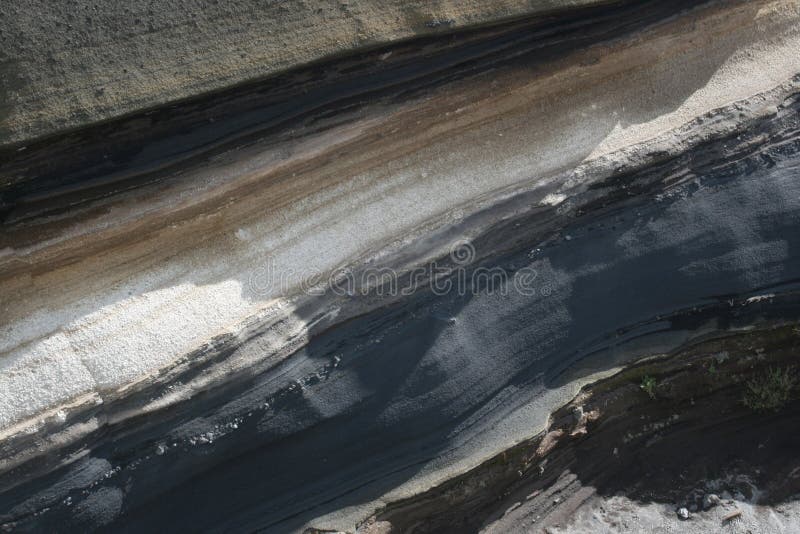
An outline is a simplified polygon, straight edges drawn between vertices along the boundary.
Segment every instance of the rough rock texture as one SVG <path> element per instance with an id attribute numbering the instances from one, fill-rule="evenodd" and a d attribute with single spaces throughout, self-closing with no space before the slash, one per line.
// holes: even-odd
<path id="1" fill-rule="evenodd" d="M 635 2 L 519 19 L 466 32 L 422 38 L 294 69 L 274 77 L 0 151 L 0 526 L 22 530 L 153 530 L 176 529 L 295 531 L 307 528 L 354 530 L 372 516 L 458 478 L 549 427 L 549 415 L 571 401 L 583 386 L 643 357 L 677 351 L 709 336 L 796 323 L 800 315 L 800 179 L 800 3 L 794 0 Z M 508 4 L 458 4 L 506 18 Z"/>
<path id="2" fill-rule="evenodd" d="M 295 66 L 352 51 L 371 48 L 405 39 L 532 15 L 543 15 L 572 8 L 611 3 L 607 0 L 469 0 L 464 1 L 438 0 L 268 0 L 257 2 L 249 0 L 222 1 L 208 0 L 142 0 L 100 3 L 76 0 L 66 1 L 35 0 L 26 2 L 10 1 L 0 4 L 0 145 L 24 143 L 38 138 L 275 74 Z"/>
<path id="3" fill-rule="evenodd" d="M 710 532 L 723 528 L 732 532 L 793 532 L 800 528 L 800 461 L 795 452 L 800 443 L 798 401 L 774 410 L 755 412 L 741 403 L 751 381 L 775 369 L 794 369 L 800 347 L 800 327 L 792 325 L 718 335 L 668 354 L 641 362 L 583 389 L 570 403 L 553 413 L 546 429 L 535 438 L 523 441 L 465 474 L 410 499 L 393 504 L 360 526 L 364 532 L 476 532 L 497 533 L 525 531 L 555 533 L 616 532 Z M 646 391 L 641 387 L 645 376 L 654 386 Z M 685 508 L 684 520 L 677 513 Z"/>

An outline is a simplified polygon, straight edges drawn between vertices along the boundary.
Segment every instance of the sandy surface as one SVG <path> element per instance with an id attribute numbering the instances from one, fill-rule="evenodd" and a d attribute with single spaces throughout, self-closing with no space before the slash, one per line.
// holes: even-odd
<path id="1" fill-rule="evenodd" d="M 732 499 L 726 500 L 726 503 L 711 510 L 691 514 L 689 520 L 683 521 L 679 519 L 673 506 L 652 503 L 644 504 L 623 497 L 593 498 L 581 508 L 570 523 L 561 527 L 550 527 L 542 531 L 551 534 L 575 534 L 589 532 L 605 534 L 649 532 L 654 533 L 681 533 L 698 534 L 711 532 L 779 534 L 800 531 L 800 503 L 795 501 L 775 506 L 761 506 Z M 530 532 L 539 532 L 535 527 L 531 527 Z"/>
<path id="2" fill-rule="evenodd" d="M 65 2 L 9 0 L 0 4 L 0 145 L 19 143 L 256 79 L 334 55 L 385 45 L 405 39 L 502 21 L 511 18 L 541 14 L 604 3 L 609 0 L 497 0 L 437 1 L 373 0 L 326 1 L 286 0 L 255 2 L 244 0 L 219 2 L 208 0 L 154 1 L 142 0 L 98 4 L 86 1 Z"/>

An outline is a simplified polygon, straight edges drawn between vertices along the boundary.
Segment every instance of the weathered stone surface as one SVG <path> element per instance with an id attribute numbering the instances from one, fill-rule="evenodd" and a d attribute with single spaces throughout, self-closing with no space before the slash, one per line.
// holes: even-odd
<path id="1" fill-rule="evenodd" d="M 483 532 L 490 534 L 521 530 L 564 533 L 677 531 L 698 534 L 725 528 L 772 532 L 793 531 L 800 528 L 800 503 L 796 499 L 800 481 L 793 475 L 800 462 L 794 453 L 800 441 L 800 435 L 792 431 L 800 421 L 800 403 L 795 402 L 779 411 L 754 412 L 740 402 L 749 380 L 769 370 L 791 368 L 795 363 L 800 331 L 795 325 L 726 334 L 690 345 L 665 356 L 648 359 L 584 388 L 570 403 L 551 414 L 546 432 L 515 445 L 466 473 L 414 497 L 388 505 L 364 525 L 381 525 L 385 532 Z M 638 387 L 645 375 L 659 383 L 659 398 L 652 399 Z M 722 365 L 715 359 L 718 353 L 732 356 Z M 762 358 L 753 358 L 753 348 L 762 351 Z M 585 415 L 578 421 L 573 416 L 577 410 Z"/>
<path id="2" fill-rule="evenodd" d="M 640 2 L 502 23 L 495 27 L 411 41 L 299 68 L 279 77 L 226 89 L 2 151 L 0 170 L 0 526 L 22 530 L 191 529 L 298 531 L 307 527 L 352 531 L 385 506 L 423 495 L 548 429 L 550 414 L 571 401 L 582 387 L 635 360 L 684 348 L 707 337 L 799 321 L 797 281 L 800 277 L 800 182 L 797 177 L 800 142 L 800 14 L 796 0 L 761 0 L 753 2 Z M 550 438 L 550 451 L 564 435 L 580 439 L 591 430 L 592 411 L 568 412 L 574 427 Z M 505 17 L 511 3 L 458 4 Z M 432 263 L 454 272 L 432 286 Z M 732 354 L 712 358 L 722 366 L 742 361 Z M 668 398 L 671 389 L 653 385 L 653 399 Z M 338 284 L 352 276 L 361 282 L 344 292 Z M 288 1 L 262 8 L 284 10 Z M 462 272 L 474 285 L 460 286 Z"/>
<path id="3" fill-rule="evenodd" d="M 0 146 L 27 141 L 257 79 L 313 61 L 413 38 L 533 15 L 541 15 L 586 6 L 607 4 L 610 0 L 470 0 L 454 2 L 449 0 L 268 0 L 256 2 L 249 0 L 218 1 L 214 0 L 136 0 L 98 4 L 90 1 L 10 0 L 0 4 Z"/>

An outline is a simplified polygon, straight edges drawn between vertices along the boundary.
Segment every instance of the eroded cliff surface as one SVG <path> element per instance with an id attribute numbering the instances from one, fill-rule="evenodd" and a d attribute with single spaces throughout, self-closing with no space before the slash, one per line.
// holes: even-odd
<path id="1" fill-rule="evenodd" d="M 156 82 L 146 107 L 225 86 L 223 90 L 132 114 L 145 100 L 109 101 L 117 120 L 3 149 L 0 171 L 3 225 L 0 237 L 0 451 L 0 522 L 9 529 L 188 529 L 290 531 L 320 529 L 422 528 L 389 516 L 410 501 L 431 512 L 429 496 L 521 443 L 535 444 L 552 427 L 550 415 L 574 399 L 582 387 L 642 358 L 683 351 L 707 338 L 794 325 L 800 318 L 800 180 L 800 4 L 792 0 L 761 0 L 753 2 L 637 2 L 552 11 L 550 5 L 491 2 L 442 7 L 481 27 L 392 43 L 413 34 L 384 33 L 360 50 L 252 83 L 228 87 L 312 59 L 314 41 L 292 33 L 285 60 L 224 62 L 212 52 L 197 59 L 239 73 L 168 91 Z M 508 528 L 489 506 L 468 528 Z M 258 28 L 224 16 L 220 23 L 258 33 Z M 789 335 L 780 351 L 797 346 Z M 287 10 L 286 1 L 262 9 Z M 393 13 L 389 5 L 372 24 Z"/>
<path id="2" fill-rule="evenodd" d="M 25 142 L 213 91 L 272 75 L 306 63 L 413 38 L 531 16 L 545 17 L 579 7 L 614 3 L 609 0 L 473 0 L 449 1 L 367 0 L 349 1 L 269 0 L 263 1 L 143 0 L 98 4 L 85 1 L 57 2 L 38 0 L 26 2 L 4 2 L 0 9 L 0 97 L 0 146 Z"/>

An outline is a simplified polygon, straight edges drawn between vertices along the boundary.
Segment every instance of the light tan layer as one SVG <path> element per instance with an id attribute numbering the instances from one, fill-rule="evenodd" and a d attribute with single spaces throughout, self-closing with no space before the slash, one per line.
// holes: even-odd
<path id="1" fill-rule="evenodd" d="M 410 0 L 273 0 L 258 2 L 247 0 L 137 0 L 97 3 L 81 0 L 74 2 L 8 0 L 0 3 L 0 146 L 29 140 L 253 80 L 326 57 L 387 44 L 412 37 L 500 21 L 506 19 L 610 2 L 606 0 Z"/>

